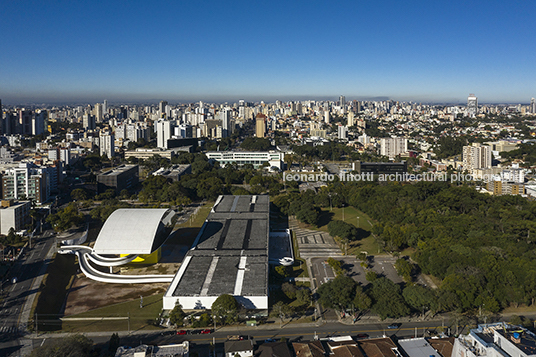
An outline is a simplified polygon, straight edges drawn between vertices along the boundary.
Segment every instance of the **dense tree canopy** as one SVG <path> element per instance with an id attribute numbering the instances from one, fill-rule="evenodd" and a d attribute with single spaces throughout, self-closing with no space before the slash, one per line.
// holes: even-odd
<path id="1" fill-rule="evenodd" d="M 237 320 L 238 316 L 239 305 L 236 299 L 232 295 L 224 294 L 218 297 L 214 302 L 211 307 L 212 313 L 221 323 L 233 322 Z"/>

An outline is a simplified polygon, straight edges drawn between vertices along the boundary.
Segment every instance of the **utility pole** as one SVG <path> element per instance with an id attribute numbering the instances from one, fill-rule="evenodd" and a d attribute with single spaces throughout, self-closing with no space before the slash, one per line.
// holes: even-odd
<path id="1" fill-rule="evenodd" d="M 38 336 L 38 315 L 36 312 L 35 317 L 35 324 L 36 336 Z"/>

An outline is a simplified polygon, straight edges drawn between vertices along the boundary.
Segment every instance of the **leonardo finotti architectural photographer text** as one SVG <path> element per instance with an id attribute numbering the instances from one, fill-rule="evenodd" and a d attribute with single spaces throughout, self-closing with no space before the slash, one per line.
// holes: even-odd
<path id="1" fill-rule="evenodd" d="M 365 173 L 357 174 L 344 173 L 339 175 L 324 173 L 309 173 L 305 174 L 291 173 L 283 172 L 283 181 L 317 182 L 330 182 L 335 181 L 336 176 L 341 181 L 351 182 L 354 181 L 377 181 L 381 182 L 390 181 L 407 181 L 409 182 L 428 181 L 432 182 L 437 181 L 444 182 L 448 181 L 453 182 L 458 182 L 481 181 L 487 182 L 492 179 L 489 177 L 483 177 L 478 179 L 469 174 L 455 173 L 456 174 L 440 173 L 424 173 L 414 174 L 404 173 L 382 174 Z"/>

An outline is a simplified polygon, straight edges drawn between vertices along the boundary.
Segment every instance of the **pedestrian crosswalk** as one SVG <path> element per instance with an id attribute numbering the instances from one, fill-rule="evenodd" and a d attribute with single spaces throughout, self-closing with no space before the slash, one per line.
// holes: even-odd
<path id="1" fill-rule="evenodd" d="M 342 252 L 333 239 L 329 234 L 325 232 L 312 230 L 299 227 L 297 222 L 295 219 L 291 219 L 289 223 L 290 229 L 294 232 L 296 240 L 298 244 L 300 257 L 306 259 L 316 257 L 337 257 L 342 256 Z"/>
<path id="2" fill-rule="evenodd" d="M 19 328 L 16 326 L 3 326 L 1 327 L 0 328 L 0 333 L 7 334 L 19 332 Z"/>

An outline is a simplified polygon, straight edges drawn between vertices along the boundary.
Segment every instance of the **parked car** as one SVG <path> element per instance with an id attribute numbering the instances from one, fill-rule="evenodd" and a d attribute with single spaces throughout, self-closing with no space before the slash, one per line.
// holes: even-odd
<path id="1" fill-rule="evenodd" d="M 386 327 L 389 329 L 398 329 L 401 325 L 401 323 L 394 323 L 389 325 Z"/>
<path id="2" fill-rule="evenodd" d="M 272 342 L 276 342 L 276 340 L 271 338 L 269 338 L 264 341 L 265 342 L 267 343 Z"/>
<path id="3" fill-rule="evenodd" d="M 179 330 L 178 332 L 177 330 L 177 335 L 186 335 L 187 333 L 187 331 L 185 330 Z"/>
<path id="4" fill-rule="evenodd" d="M 210 334 L 214 331 L 211 329 L 203 329 L 202 331 L 201 329 L 201 334 Z"/>
<path id="5" fill-rule="evenodd" d="M 192 330 L 191 329 L 190 334 L 201 334 L 201 332 L 202 330 L 197 329 L 196 330 Z"/>
<path id="6" fill-rule="evenodd" d="M 360 333 L 362 334 L 359 334 L 355 337 L 360 338 L 368 338 L 369 336 L 369 335 L 365 333 Z"/>
<path id="7" fill-rule="evenodd" d="M 167 331 L 163 331 L 159 334 L 162 336 L 170 335 L 174 335 L 177 333 L 173 330 L 165 330 Z"/>

